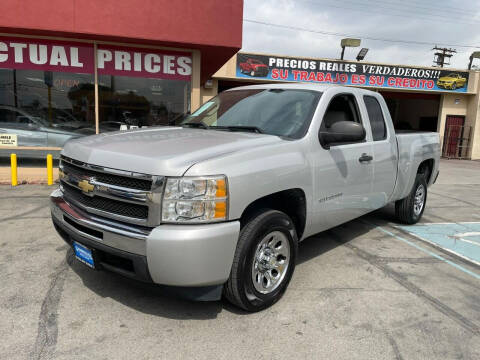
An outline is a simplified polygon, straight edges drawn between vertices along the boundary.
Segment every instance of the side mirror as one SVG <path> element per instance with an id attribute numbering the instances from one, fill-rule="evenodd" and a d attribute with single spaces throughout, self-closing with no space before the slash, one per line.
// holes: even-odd
<path id="1" fill-rule="evenodd" d="M 339 121 L 332 124 L 330 128 L 324 130 L 319 132 L 319 140 L 321 144 L 324 148 L 329 149 L 331 144 L 338 143 L 342 143 L 355 142 L 360 141 L 365 139 L 366 133 L 364 127 L 360 124 L 355 122 L 349 121 Z"/>

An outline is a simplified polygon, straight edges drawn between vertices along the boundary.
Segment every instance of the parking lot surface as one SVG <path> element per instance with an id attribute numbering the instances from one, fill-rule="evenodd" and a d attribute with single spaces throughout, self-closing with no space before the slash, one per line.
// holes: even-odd
<path id="1" fill-rule="evenodd" d="M 263 312 L 251 314 L 240 311 L 225 302 L 195 303 L 168 297 L 156 286 L 137 283 L 110 273 L 93 271 L 72 258 L 72 252 L 55 232 L 50 220 L 48 196 L 52 187 L 33 185 L 0 187 L 0 359 L 321 359 L 480 359 L 480 267 L 464 259 L 479 249 L 478 242 L 480 223 L 480 162 L 450 160 L 441 162 L 439 180 L 430 190 L 421 226 L 400 228 L 393 220 L 393 207 L 388 207 L 306 240 L 300 245 L 298 264 L 289 288 L 280 302 Z M 442 244 L 428 239 L 425 233 L 446 234 L 447 230 L 431 228 L 439 225 L 453 229 L 443 238 L 455 245 L 451 233 L 472 250 L 462 255 L 457 247 L 441 250 Z M 462 223 L 469 223 L 471 228 L 463 230 Z"/>

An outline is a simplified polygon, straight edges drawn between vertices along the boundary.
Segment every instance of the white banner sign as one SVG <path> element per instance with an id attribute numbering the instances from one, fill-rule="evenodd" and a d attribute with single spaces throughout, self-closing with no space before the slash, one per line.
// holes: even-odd
<path id="1" fill-rule="evenodd" d="M 18 146 L 17 137 L 17 135 L 15 134 L 0 134 L 0 146 Z"/>

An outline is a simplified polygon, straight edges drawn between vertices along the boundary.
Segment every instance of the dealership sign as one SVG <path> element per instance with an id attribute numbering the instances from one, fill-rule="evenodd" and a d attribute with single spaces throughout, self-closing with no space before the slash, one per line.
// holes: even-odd
<path id="1" fill-rule="evenodd" d="M 21 69 L 64 72 L 85 73 L 94 73 L 94 68 L 93 45 L 78 43 L 68 43 L 56 41 L 19 38 L 12 38 L 0 37 L 0 68 Z"/>
<path id="2" fill-rule="evenodd" d="M 311 82 L 325 84 L 352 85 L 370 87 L 394 88 L 407 89 L 445 91 L 466 92 L 468 83 L 468 72 L 463 72 L 402 66 L 395 66 L 365 63 L 361 62 L 351 62 L 285 57 L 238 53 L 237 60 L 236 76 L 242 78 L 265 79 L 294 82 Z"/>
<path id="3" fill-rule="evenodd" d="M 192 69 L 192 60 L 190 56 L 186 56 L 182 53 L 159 51 L 153 51 L 150 49 L 141 49 L 126 47 L 119 47 L 99 45 L 97 50 L 98 56 L 98 74 L 102 74 L 126 76 L 132 76 L 178 80 L 190 80 Z"/>
<path id="4" fill-rule="evenodd" d="M 0 37 L 0 68 L 79 73 L 94 74 L 94 44 L 24 38 Z M 99 74 L 126 76 L 132 76 L 179 80 L 190 80 L 192 69 L 192 58 L 184 53 L 144 48 L 120 47 L 105 45 L 98 45 L 97 52 L 97 68 Z"/>

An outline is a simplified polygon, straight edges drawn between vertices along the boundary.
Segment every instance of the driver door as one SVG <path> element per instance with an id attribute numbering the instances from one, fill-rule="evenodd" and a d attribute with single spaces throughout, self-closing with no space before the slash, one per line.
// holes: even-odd
<path id="1" fill-rule="evenodd" d="M 312 228 L 317 232 L 323 231 L 363 215 L 371 211 L 371 203 L 373 175 L 373 162 L 367 158 L 373 155 L 373 150 L 369 125 L 358 106 L 360 100 L 354 91 L 346 93 L 344 89 L 343 92 L 331 94 L 329 99 L 321 99 L 327 101 L 328 105 L 320 123 L 320 130 L 327 131 L 335 121 L 353 121 L 362 124 L 366 131 L 365 139 L 355 142 L 330 144 L 330 148 L 323 148 L 319 141 L 314 146 L 317 150 L 314 156 L 314 203 L 315 213 L 312 219 Z"/>

